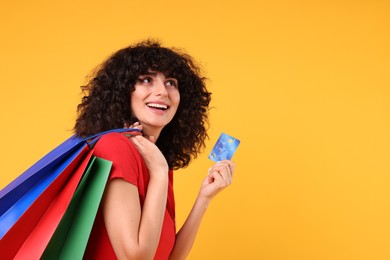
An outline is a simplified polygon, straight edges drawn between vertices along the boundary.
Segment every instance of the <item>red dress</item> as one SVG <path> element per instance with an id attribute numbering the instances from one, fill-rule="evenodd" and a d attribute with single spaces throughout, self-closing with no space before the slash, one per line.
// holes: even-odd
<path id="1" fill-rule="evenodd" d="M 140 154 L 132 142 L 122 134 L 116 133 L 111 133 L 102 137 L 95 146 L 94 150 L 94 154 L 98 157 L 112 161 L 113 163 L 109 179 L 120 178 L 138 187 L 141 209 L 143 206 L 149 180 L 149 174 L 146 166 Z M 154 259 L 168 259 L 175 242 L 176 233 L 175 224 L 175 206 L 173 190 L 173 171 L 169 169 L 169 177 L 167 205 L 164 218 L 160 240 Z M 95 221 L 89 240 L 85 254 L 83 259 L 102 259 L 106 260 L 113 259 L 117 259 L 110 242 L 105 226 L 101 210 L 99 208 Z"/>

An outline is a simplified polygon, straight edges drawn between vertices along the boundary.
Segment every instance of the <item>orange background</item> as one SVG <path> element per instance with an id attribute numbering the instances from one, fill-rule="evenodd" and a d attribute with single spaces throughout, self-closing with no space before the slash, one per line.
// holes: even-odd
<path id="1" fill-rule="evenodd" d="M 213 93 L 210 135 L 207 149 L 191 166 L 176 173 L 175 183 L 178 227 L 182 224 L 192 205 L 202 180 L 211 164 L 207 156 L 222 130 L 240 139 L 241 143 L 234 159 L 238 164 L 233 185 L 216 198 L 206 215 L 189 259 L 390 259 L 390 83 L 390 5 L 388 1 L 303 1 L 254 1 L 249 0 L 233 1 L 120 1 L 2 1 L 0 13 L 0 87 L 0 120 L 1 166 L 0 188 L 4 186 L 70 135 L 76 115 L 76 107 L 81 97 L 79 87 L 92 69 L 117 49 L 150 37 L 160 39 L 165 45 L 181 47 L 194 56 L 203 66 L 209 81 L 209 88 Z"/>

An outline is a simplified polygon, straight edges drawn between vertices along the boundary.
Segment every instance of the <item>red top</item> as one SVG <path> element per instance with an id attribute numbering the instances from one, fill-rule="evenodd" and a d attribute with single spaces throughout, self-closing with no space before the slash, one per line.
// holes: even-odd
<path id="1" fill-rule="evenodd" d="M 118 133 L 111 133 L 102 137 L 97 143 L 94 148 L 94 154 L 99 157 L 112 161 L 113 163 L 109 179 L 120 178 L 138 187 L 141 209 L 142 211 L 149 180 L 149 174 L 146 166 L 140 154 L 132 142 L 122 134 Z M 169 169 L 169 178 L 167 203 L 160 240 L 154 259 L 168 259 L 174 245 L 176 233 L 175 224 L 175 206 L 173 190 L 173 171 Z M 117 259 L 110 242 L 105 226 L 101 209 L 99 208 L 89 240 L 85 254 L 83 259 Z"/>

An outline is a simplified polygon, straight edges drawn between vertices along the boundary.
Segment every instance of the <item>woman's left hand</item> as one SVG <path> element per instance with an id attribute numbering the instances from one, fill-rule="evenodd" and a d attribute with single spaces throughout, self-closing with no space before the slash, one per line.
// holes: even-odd
<path id="1" fill-rule="evenodd" d="M 202 183 L 199 195 L 209 200 L 213 198 L 221 191 L 227 187 L 232 183 L 232 179 L 235 168 L 235 163 L 229 160 L 224 160 L 219 162 L 218 162 L 209 169 L 209 173 Z"/>

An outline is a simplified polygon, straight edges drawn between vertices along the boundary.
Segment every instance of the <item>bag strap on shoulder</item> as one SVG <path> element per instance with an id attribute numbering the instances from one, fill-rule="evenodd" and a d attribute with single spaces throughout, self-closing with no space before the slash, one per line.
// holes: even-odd
<path id="1" fill-rule="evenodd" d="M 91 136 L 82 139 L 91 147 L 93 147 L 100 138 L 104 135 L 111 133 L 117 133 L 132 132 L 136 132 L 137 135 L 141 133 L 141 130 L 136 128 L 120 128 L 116 129 L 113 129 L 101 132 Z"/>

